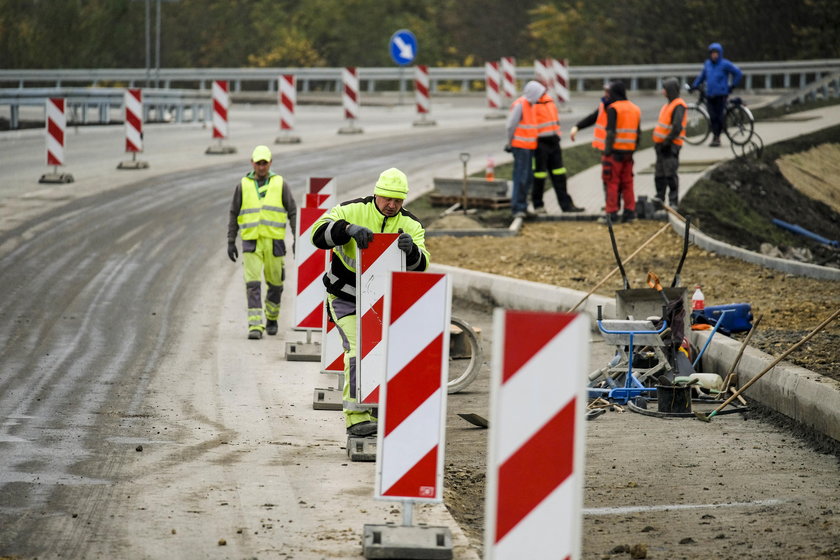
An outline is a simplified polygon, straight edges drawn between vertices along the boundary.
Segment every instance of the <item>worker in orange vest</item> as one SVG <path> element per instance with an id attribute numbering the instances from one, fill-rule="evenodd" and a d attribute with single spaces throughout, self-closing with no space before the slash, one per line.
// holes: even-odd
<path id="1" fill-rule="evenodd" d="M 583 212 L 583 208 L 576 207 L 567 190 L 566 168 L 564 167 L 560 142 L 561 131 L 558 111 L 554 100 L 545 92 L 536 103 L 537 126 L 537 145 L 534 155 L 534 175 L 532 193 L 532 200 L 535 214 L 545 214 L 544 197 L 545 183 L 546 179 L 549 175 L 559 204 L 563 212 Z M 545 81 L 539 80 L 542 85 L 546 86 Z"/>
<path id="2" fill-rule="evenodd" d="M 656 156 L 654 179 L 656 191 L 656 200 L 664 204 L 666 198 L 666 190 L 668 195 L 667 200 L 670 207 L 676 207 L 678 203 L 679 180 L 678 179 L 679 153 L 686 134 L 687 112 L 687 104 L 679 95 L 679 81 L 675 78 L 664 79 L 662 92 L 667 100 L 660 111 L 656 126 L 653 132 L 653 139 Z"/>
<path id="3" fill-rule="evenodd" d="M 511 204 L 511 210 L 514 218 L 525 218 L 527 213 L 527 198 L 533 179 L 533 169 L 532 165 L 534 152 L 537 147 L 537 134 L 538 126 L 535 105 L 546 90 L 545 86 L 533 80 L 527 83 L 523 89 L 523 95 L 516 99 L 511 106 L 506 125 L 507 141 L 504 149 L 512 154 L 514 159 L 513 166 L 513 188 Z"/>
<path id="4" fill-rule="evenodd" d="M 609 95 L 611 102 L 597 117 L 594 134 L 593 147 L 602 150 L 602 178 L 606 191 L 605 217 L 601 219 L 602 223 L 618 221 L 618 214 L 621 199 L 624 208 L 621 218 L 622 222 L 630 222 L 636 219 L 635 206 L 636 206 L 633 177 L 633 154 L 637 148 L 640 135 L 641 112 L 638 106 L 626 99 L 626 88 L 622 81 L 613 81 L 609 87 Z"/>

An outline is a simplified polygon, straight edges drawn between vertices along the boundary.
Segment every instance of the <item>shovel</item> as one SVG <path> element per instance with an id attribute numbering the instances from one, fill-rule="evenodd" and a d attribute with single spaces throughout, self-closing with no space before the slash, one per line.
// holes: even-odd
<path id="1" fill-rule="evenodd" d="M 695 416 L 700 420 L 706 422 L 710 422 L 712 417 L 718 414 L 743 392 L 786 357 L 810 339 L 829 324 L 840 315 L 840 307 L 832 313 L 832 314 L 813 330 L 798 342 L 787 350 L 763 370 L 757 374 L 719 406 L 707 415 L 701 412 L 694 412 Z"/>

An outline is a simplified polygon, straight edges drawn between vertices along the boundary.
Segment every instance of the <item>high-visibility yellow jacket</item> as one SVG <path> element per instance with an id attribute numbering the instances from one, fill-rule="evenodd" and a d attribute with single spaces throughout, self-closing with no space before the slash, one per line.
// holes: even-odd
<path id="1" fill-rule="evenodd" d="M 403 207 L 396 216 L 388 217 L 382 214 L 377 207 L 373 195 L 349 201 L 334 207 L 314 224 L 312 228 L 311 239 L 314 245 L 321 249 L 332 249 L 333 253 L 332 264 L 323 279 L 328 292 L 342 299 L 355 302 L 356 294 L 356 265 L 358 252 L 355 240 L 346 232 L 347 226 L 352 224 L 368 228 L 375 233 L 398 233 L 400 229 L 411 236 L 417 249 L 406 255 L 406 269 L 410 271 L 425 271 L 429 265 L 429 253 L 425 246 L 425 231 L 419 220 Z"/>
<path id="2" fill-rule="evenodd" d="M 672 131 L 673 127 L 673 115 L 674 111 L 677 106 L 687 107 L 686 103 L 682 98 L 678 97 L 673 100 L 662 107 L 660 111 L 657 124 L 653 132 L 653 141 L 656 143 L 663 143 Z M 678 136 L 672 139 L 673 144 L 679 146 L 683 145 L 686 135 L 687 111 L 683 111 L 681 130 Z"/>
<path id="3" fill-rule="evenodd" d="M 261 237 L 273 239 L 284 239 L 286 234 L 287 212 L 283 205 L 283 180 L 281 176 L 271 173 L 267 182 L 260 187 L 251 172 L 241 179 L 242 202 L 237 220 L 240 230 L 240 234 L 243 240 L 253 240 Z"/>

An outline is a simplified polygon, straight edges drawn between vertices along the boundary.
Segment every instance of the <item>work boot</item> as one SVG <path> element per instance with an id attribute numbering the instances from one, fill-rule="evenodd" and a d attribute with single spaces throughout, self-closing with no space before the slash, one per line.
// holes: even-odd
<path id="1" fill-rule="evenodd" d="M 632 222 L 636 220 L 636 213 L 635 211 L 631 211 L 625 210 L 622 215 L 622 222 L 624 223 L 628 223 Z"/>
<path id="2" fill-rule="evenodd" d="M 562 210 L 565 212 L 573 213 L 584 212 L 585 210 L 586 209 L 573 205 L 569 206 L 571 207 L 565 208 Z"/>
<path id="3" fill-rule="evenodd" d="M 267 319 L 266 324 L 266 334 L 271 335 L 276 335 L 278 331 L 278 323 L 276 319 Z"/>
<path id="4" fill-rule="evenodd" d="M 719 136 L 715 136 L 712 140 L 709 145 L 711 147 L 717 147 L 721 146 L 721 142 L 720 141 Z"/>
<path id="5" fill-rule="evenodd" d="M 368 437 L 376 434 L 378 426 L 376 421 L 363 421 L 347 427 L 346 431 L 348 435 L 360 437 Z"/>
<path id="6" fill-rule="evenodd" d="M 262 331 L 258 329 L 251 329 L 253 330 L 249 330 L 248 338 L 252 340 L 258 340 L 262 338 Z"/>

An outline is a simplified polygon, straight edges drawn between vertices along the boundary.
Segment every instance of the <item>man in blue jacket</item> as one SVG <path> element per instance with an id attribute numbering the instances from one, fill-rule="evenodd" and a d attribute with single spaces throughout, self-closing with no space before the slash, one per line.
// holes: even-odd
<path id="1" fill-rule="evenodd" d="M 723 49 L 720 43 L 711 43 L 708 48 L 709 56 L 705 62 L 701 73 L 697 76 L 692 84 L 692 89 L 698 88 L 705 80 L 706 86 L 707 106 L 710 118 L 713 138 L 709 146 L 720 146 L 720 135 L 723 130 L 727 97 L 742 79 L 742 72 L 737 66 L 723 56 Z"/>

